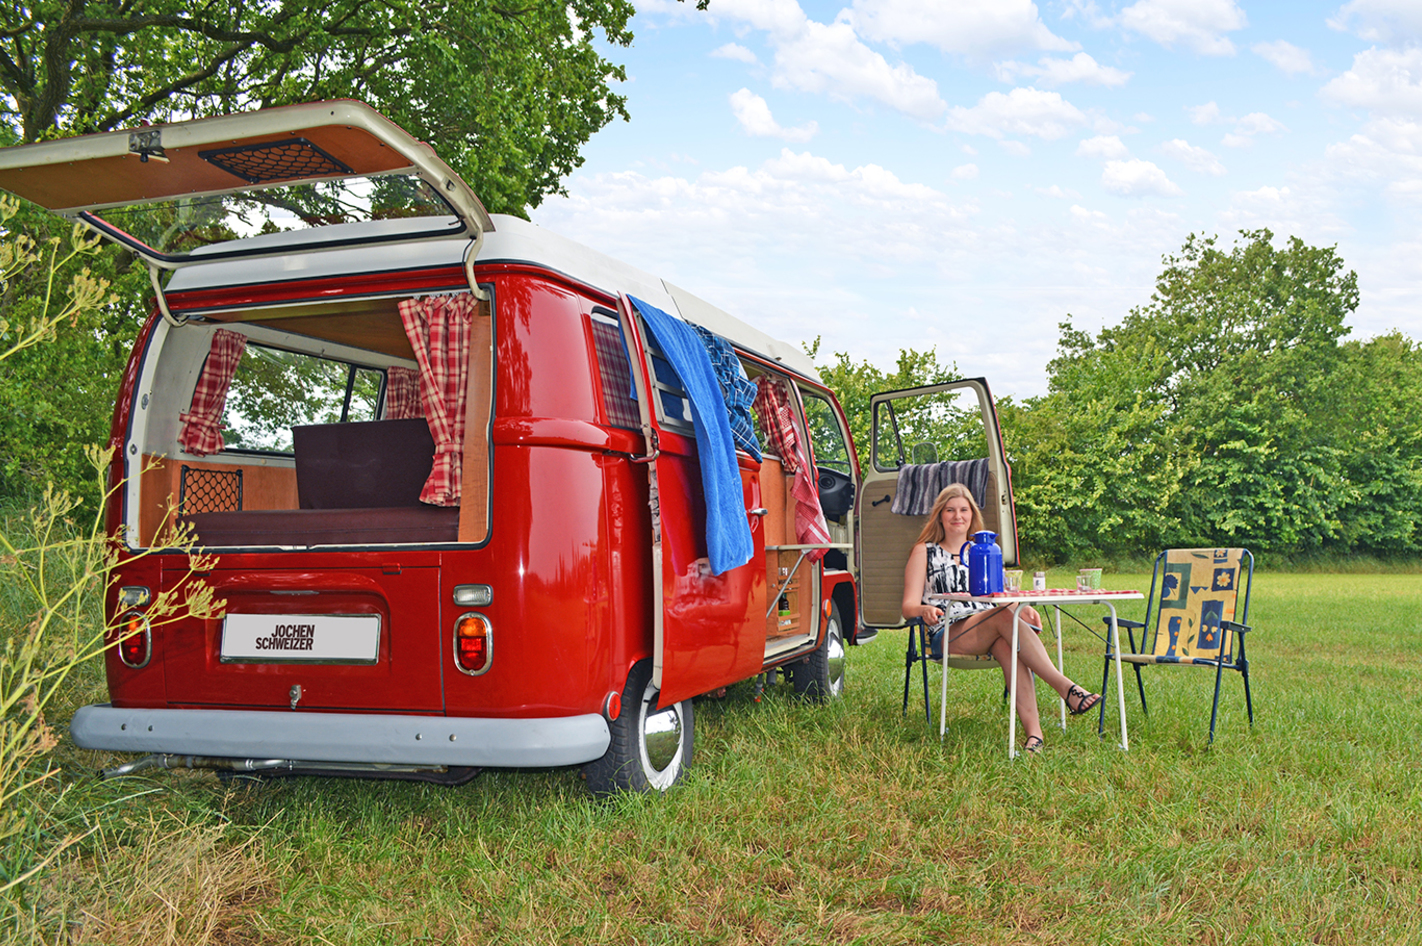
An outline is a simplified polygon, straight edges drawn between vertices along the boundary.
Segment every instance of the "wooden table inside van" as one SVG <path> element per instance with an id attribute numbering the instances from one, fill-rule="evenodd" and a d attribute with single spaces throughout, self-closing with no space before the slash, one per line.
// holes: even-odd
<path id="1" fill-rule="evenodd" d="M 1008 748 L 1009 760 L 1017 756 L 1015 742 L 1016 728 L 1015 711 L 1017 678 L 1016 673 L 1019 636 L 1022 625 L 1019 609 L 1024 605 L 1051 605 L 1057 609 L 1054 622 L 1058 651 L 1058 666 L 1062 663 L 1059 607 L 1070 604 L 1098 604 L 1106 606 L 1110 613 L 1110 643 L 1115 665 L 1120 721 L 1120 749 L 1129 750 L 1122 665 L 1120 657 L 1118 619 L 1115 605 L 1117 601 L 1145 599 L 1139 591 L 1048 589 L 1040 591 L 1019 591 L 980 596 L 957 593 L 930 596 L 932 600 L 971 602 L 1011 608 L 1013 613 L 1012 665 L 1010 669 L 1010 696 L 1008 708 Z M 946 701 L 947 671 L 945 667 L 940 704 L 941 712 L 940 739 L 946 727 Z M 1064 727 L 1066 707 L 1063 700 L 1062 709 Z"/>

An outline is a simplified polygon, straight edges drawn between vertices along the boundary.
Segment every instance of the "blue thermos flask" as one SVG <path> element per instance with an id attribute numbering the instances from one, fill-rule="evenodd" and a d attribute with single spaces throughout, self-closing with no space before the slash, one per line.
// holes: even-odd
<path id="1" fill-rule="evenodd" d="M 989 531 L 981 531 L 971 535 L 971 541 L 963 544 L 959 554 L 960 562 L 967 565 L 969 572 L 968 591 L 976 596 L 1003 592 L 1004 588 L 1003 557 L 1001 549 L 996 543 L 996 534 Z"/>

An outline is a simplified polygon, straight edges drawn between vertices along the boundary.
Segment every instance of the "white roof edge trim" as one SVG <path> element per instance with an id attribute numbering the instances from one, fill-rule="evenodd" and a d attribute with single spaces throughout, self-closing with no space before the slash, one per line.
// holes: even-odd
<path id="1" fill-rule="evenodd" d="M 801 348 L 787 342 L 780 341 L 681 288 L 662 280 L 668 294 L 675 302 L 684 321 L 692 322 L 753 352 L 762 355 L 818 382 L 822 381 L 812 360 Z"/>
<path id="2" fill-rule="evenodd" d="M 195 148 L 211 143 L 214 139 L 288 133 L 302 124 L 342 124 L 358 127 L 377 137 L 410 162 L 410 167 L 431 183 L 459 214 L 482 232 L 494 229 L 492 219 L 470 187 L 437 156 L 433 150 L 367 104 L 352 99 L 303 104 L 175 123 L 144 126 L 143 132 L 159 132 L 163 148 Z M 130 155 L 130 135 L 136 128 L 35 143 L 0 149 L 0 170 Z M 204 192 L 187 196 L 214 196 L 258 189 L 245 183 L 237 187 Z M 83 205 L 54 211 L 67 215 L 111 205 Z"/>

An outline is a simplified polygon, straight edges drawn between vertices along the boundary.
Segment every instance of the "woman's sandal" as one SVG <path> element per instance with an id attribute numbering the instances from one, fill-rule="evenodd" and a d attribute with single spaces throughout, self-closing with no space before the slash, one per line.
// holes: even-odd
<path id="1" fill-rule="evenodd" d="M 1036 736 L 1028 736 L 1023 745 L 1023 751 L 1027 753 L 1036 754 L 1040 753 L 1044 746 L 1044 741 L 1042 737 Z"/>
<path id="2" fill-rule="evenodd" d="M 1083 714 L 1093 709 L 1100 703 L 1102 698 L 1100 694 L 1089 693 L 1073 683 L 1069 689 L 1066 700 L 1070 715 L 1074 716 Z M 1071 708 L 1071 700 L 1074 696 L 1078 700 L 1076 708 Z"/>

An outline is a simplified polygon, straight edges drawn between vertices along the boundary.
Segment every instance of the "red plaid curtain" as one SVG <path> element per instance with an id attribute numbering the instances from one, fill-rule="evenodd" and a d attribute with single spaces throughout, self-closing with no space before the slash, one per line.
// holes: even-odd
<path id="1" fill-rule="evenodd" d="M 821 544 L 830 542 L 828 528 L 819 501 L 817 489 L 793 422 L 794 415 L 789 393 L 782 380 L 766 375 L 756 378 L 757 392 L 754 406 L 768 435 L 772 450 L 780 455 L 783 468 L 794 475 L 790 493 L 795 499 L 795 532 L 797 544 Z M 816 562 L 824 556 L 826 549 L 818 549 L 806 556 Z"/>
<path id="2" fill-rule="evenodd" d="M 246 336 L 229 330 L 219 329 L 214 332 L 210 349 L 194 391 L 188 412 L 179 413 L 183 426 L 178 442 L 185 452 L 199 456 L 221 452 L 225 446 L 220 432 L 222 416 L 228 391 L 246 344 Z"/>
<path id="3" fill-rule="evenodd" d="M 400 315 L 419 367 L 419 395 L 436 448 L 433 467 L 420 496 L 420 502 L 440 506 L 457 506 L 461 495 L 467 378 L 472 319 L 478 304 L 470 293 L 405 300 L 399 304 Z"/>
<path id="4" fill-rule="evenodd" d="M 386 373 L 385 411 L 384 419 L 391 420 L 417 418 L 423 416 L 420 410 L 420 399 L 418 386 L 419 372 L 414 369 L 399 367 L 390 367 Z"/>

